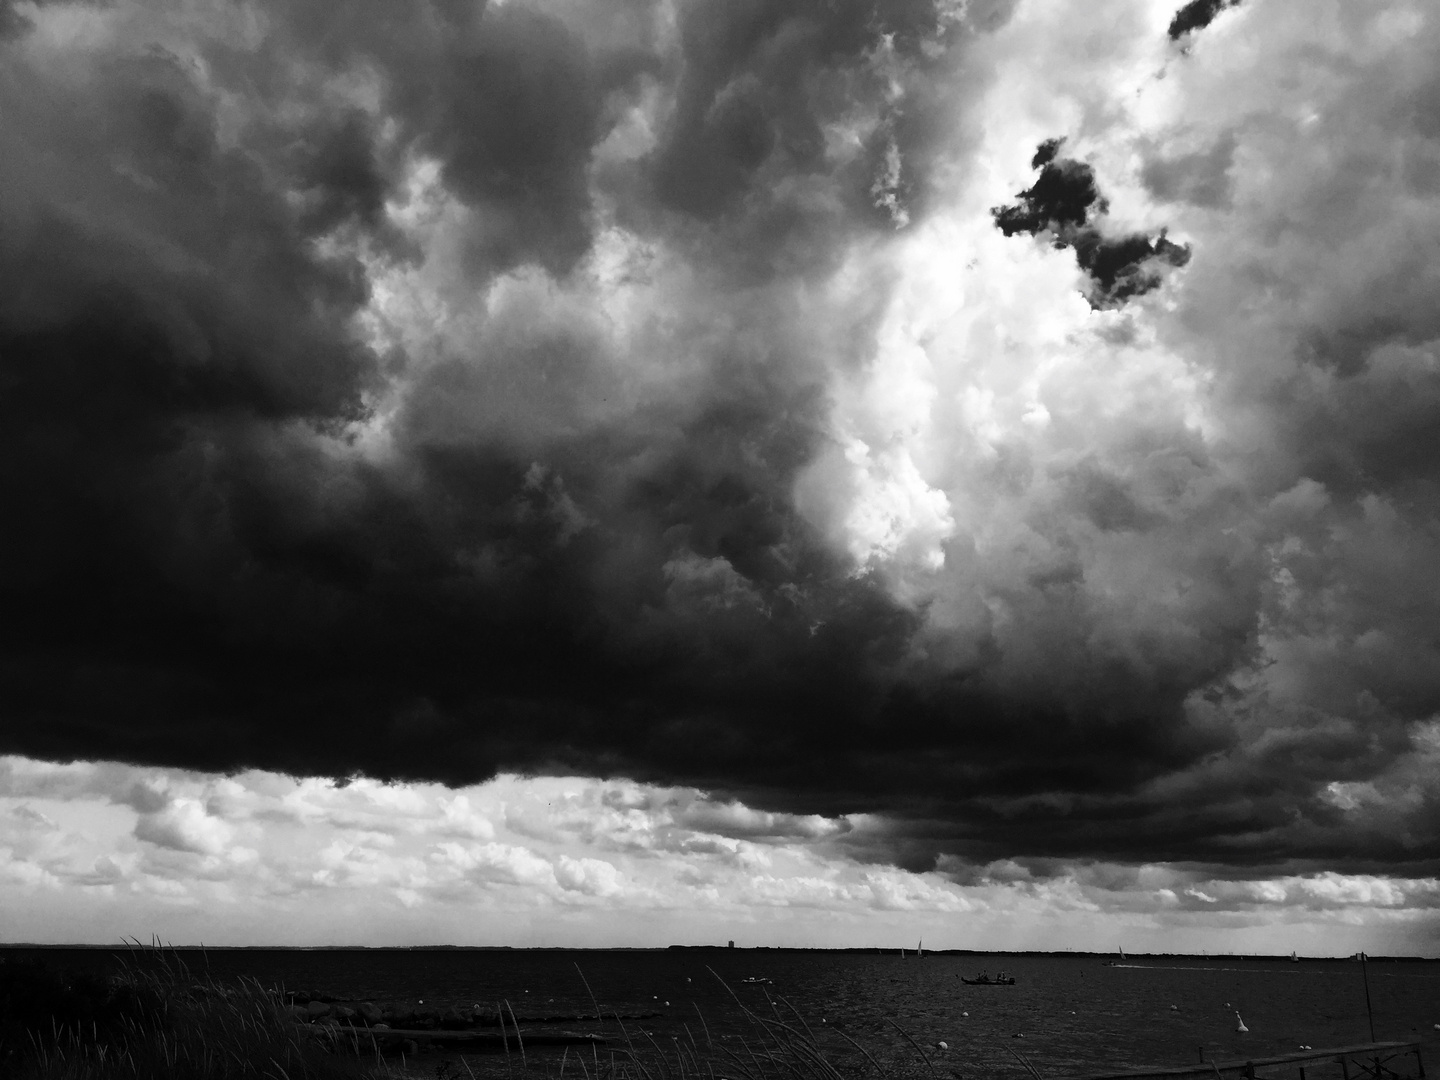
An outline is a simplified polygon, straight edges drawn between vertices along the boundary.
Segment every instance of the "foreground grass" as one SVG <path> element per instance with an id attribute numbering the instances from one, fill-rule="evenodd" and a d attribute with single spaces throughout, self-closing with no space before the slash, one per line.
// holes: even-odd
<path id="1" fill-rule="evenodd" d="M 736 1080 L 892 1080 L 864 1048 L 832 1028 L 830 1036 L 846 1040 L 841 1054 L 822 1046 L 803 1018 L 780 997 L 755 1010 L 732 995 L 753 1037 L 724 1041 L 712 1040 L 703 1016 L 663 1047 L 648 1034 L 615 1018 L 605 1025 L 606 1046 L 544 1054 L 526 1053 L 522 1032 L 515 1026 L 512 1052 L 484 1055 L 437 1052 L 383 1057 L 362 1030 L 297 1024 L 282 995 L 250 979 L 222 983 L 193 973 L 169 950 L 137 947 L 118 976 L 53 971 L 39 962 L 0 962 L 0 1077 L 17 1080 L 421 1080 Z M 914 1042 L 916 1068 L 898 1071 L 941 1079 L 928 1055 Z"/>
<path id="2" fill-rule="evenodd" d="M 0 963 L 0 1076 L 17 1080 L 295 1080 L 365 1080 L 393 1075 L 383 1062 L 362 1059 L 355 1050 L 290 1022 L 280 998 L 251 979 L 224 984 L 191 974 L 177 958 L 163 950 L 137 950 L 118 977 L 54 971 L 39 963 Z"/>

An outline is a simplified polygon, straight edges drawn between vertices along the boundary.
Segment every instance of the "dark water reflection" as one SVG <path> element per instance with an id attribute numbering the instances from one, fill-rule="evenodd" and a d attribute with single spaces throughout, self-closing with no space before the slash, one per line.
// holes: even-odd
<path id="1" fill-rule="evenodd" d="M 885 954 L 693 949 L 648 951 L 470 950 L 215 951 L 184 954 L 191 966 L 221 978 L 247 974 L 269 984 L 361 999 L 424 1002 L 429 1006 L 509 1004 L 519 1016 L 593 1012 L 580 970 L 606 1013 L 660 1012 L 662 1016 L 627 1025 L 636 1039 L 705 1038 L 704 1030 L 724 1046 L 755 1036 L 730 992 L 753 1009 L 768 1009 L 766 995 L 782 996 L 807 1020 L 821 1042 L 857 1076 L 873 1070 L 834 1033 L 837 1027 L 865 1045 L 881 1064 L 907 1075 L 930 1075 L 899 1028 L 928 1050 L 943 1039 L 950 1049 L 934 1060 L 939 1077 L 1024 1076 L 1017 1051 L 1046 1076 L 1145 1065 L 1188 1064 L 1199 1059 L 1243 1058 L 1369 1041 L 1361 965 L 1347 961 L 1266 961 L 1235 958 L 1137 960 L 1111 967 L 1092 957 L 931 955 L 921 959 Z M 1377 962 L 1367 965 L 1377 1039 L 1423 1039 L 1432 1068 L 1439 1066 L 1440 962 Z M 45 955 L 57 966 L 113 963 L 107 952 L 49 950 Z M 984 968 L 1014 972 L 1016 986 L 968 986 L 959 980 Z M 1240 1012 L 1250 1033 L 1237 1034 L 1235 1012 Z M 746 985 L 746 977 L 770 978 L 770 986 Z"/>

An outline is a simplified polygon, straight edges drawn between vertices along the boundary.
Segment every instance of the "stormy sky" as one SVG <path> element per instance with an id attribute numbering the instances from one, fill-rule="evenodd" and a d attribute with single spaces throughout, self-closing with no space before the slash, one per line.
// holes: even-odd
<path id="1" fill-rule="evenodd" d="M 403 912 L 394 940 L 462 938 L 442 912 L 490 903 L 505 941 L 606 943 L 602 914 L 646 915 L 681 938 L 763 923 L 767 942 L 863 943 L 925 923 L 961 945 L 1008 914 L 1016 945 L 1106 945 L 1117 931 L 1199 949 L 1290 924 L 1301 944 L 1349 935 L 1419 952 L 1440 942 L 1440 17 L 1422 0 L 1115 0 L 324 0 L 0 0 L 0 895 L 0 936 L 64 941 L 148 934 L 157 920 L 208 940 L 264 937 L 260 914 L 305 908 L 290 936 L 317 941 L 320 911 L 350 910 L 352 930 Z M 553 921 L 504 922 L 537 898 Z M 101 906 L 130 922 L 91 931 Z"/>

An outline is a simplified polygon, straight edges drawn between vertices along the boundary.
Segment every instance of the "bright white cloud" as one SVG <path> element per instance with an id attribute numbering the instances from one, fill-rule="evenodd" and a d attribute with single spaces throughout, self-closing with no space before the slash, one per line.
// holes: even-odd
<path id="1" fill-rule="evenodd" d="M 906 944 L 923 937 L 929 946 L 1108 947 L 1118 933 L 1130 948 L 1241 948 L 1249 926 L 1284 927 L 1286 948 L 1331 952 L 1367 946 L 1366 928 L 1388 920 L 1410 936 L 1440 932 L 1440 882 L 1332 872 L 1244 881 L 1165 865 L 996 863 L 973 870 L 948 861 L 937 872 L 917 873 L 859 862 L 853 855 L 884 822 L 875 818 L 831 819 L 766 812 L 690 789 L 659 788 L 628 781 L 504 776 L 457 792 L 430 784 L 347 784 L 251 771 L 231 777 L 114 765 L 44 765 L 20 758 L 0 758 L 0 909 L 9 913 L 1 933 L 17 938 L 116 940 L 155 933 L 172 940 L 402 943 L 443 939 L 464 943 L 526 943 L 541 918 L 548 942 L 647 945 L 739 939 L 761 943 Z M 603 924 L 569 922 L 583 911 L 604 911 Z"/>
<path id="2" fill-rule="evenodd" d="M 208 813 L 196 799 L 182 797 L 168 803 L 161 809 L 141 815 L 135 827 L 135 835 L 139 840 L 175 850 L 207 855 L 218 855 L 227 850 L 234 836 L 235 829 L 226 822 Z"/>

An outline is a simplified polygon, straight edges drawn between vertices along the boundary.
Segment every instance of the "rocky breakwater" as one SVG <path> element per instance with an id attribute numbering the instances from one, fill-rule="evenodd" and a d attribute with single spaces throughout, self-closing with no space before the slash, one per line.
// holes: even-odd
<path id="1" fill-rule="evenodd" d="M 293 1020 L 335 1037 L 357 1038 L 376 1042 L 381 1049 L 411 1052 L 429 1045 L 444 1045 L 476 1050 L 516 1051 L 522 1042 L 527 1047 L 559 1046 L 606 1042 L 599 1034 L 569 1030 L 564 1025 L 600 1023 L 601 1017 L 591 1014 L 516 1015 L 505 1008 L 414 1001 L 364 1000 L 312 991 L 295 991 L 284 994 L 287 1011 Z M 659 1017 L 659 1012 L 605 1015 L 604 1020 L 637 1021 Z"/>

